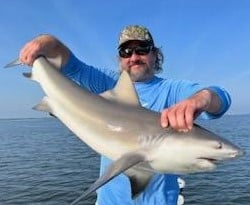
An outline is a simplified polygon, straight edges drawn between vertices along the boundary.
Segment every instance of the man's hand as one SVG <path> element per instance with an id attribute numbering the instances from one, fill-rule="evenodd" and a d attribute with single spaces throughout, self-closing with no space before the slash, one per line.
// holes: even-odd
<path id="1" fill-rule="evenodd" d="M 41 35 L 37 37 L 26 43 L 21 50 L 19 56 L 19 60 L 23 63 L 27 65 L 32 66 L 37 57 L 42 56 L 40 55 L 50 58 L 54 58 L 59 55 L 61 56 L 62 60 L 62 65 L 64 65 L 67 61 L 69 57 L 70 52 L 68 48 L 62 44 L 59 40 L 54 37 L 50 35 Z"/>
<path id="2" fill-rule="evenodd" d="M 187 132 L 188 131 L 192 129 L 193 125 L 193 121 L 199 116 L 201 112 L 206 111 L 211 113 L 215 113 L 219 111 L 221 103 L 220 99 L 219 98 L 216 94 L 209 90 L 202 90 L 189 98 L 176 104 L 176 105 L 170 107 L 164 110 L 163 111 L 161 115 L 161 123 L 162 127 L 171 127 L 179 131 Z"/>

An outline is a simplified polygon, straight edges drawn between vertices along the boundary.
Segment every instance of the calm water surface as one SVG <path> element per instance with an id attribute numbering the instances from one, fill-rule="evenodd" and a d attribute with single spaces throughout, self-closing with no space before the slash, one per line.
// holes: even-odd
<path id="1" fill-rule="evenodd" d="M 41 119 L 16 119 L 0 120 L 0 205 L 47 205 L 68 204 L 82 193 L 98 176 L 99 157 L 87 147 L 56 119 L 50 118 L 45 118 Z M 250 139 L 250 115 L 243 115 L 239 116 L 227 116 L 219 120 L 200 122 L 206 127 L 232 141 L 241 147 L 248 153 L 242 158 L 220 165 L 216 171 L 209 173 L 187 175 L 183 176 L 187 184 L 183 194 L 185 195 L 186 205 L 210 205 L 214 204 L 225 205 L 250 205 Z M 89 205 L 94 204 L 95 198 L 95 194 L 86 201 L 81 204 Z"/>

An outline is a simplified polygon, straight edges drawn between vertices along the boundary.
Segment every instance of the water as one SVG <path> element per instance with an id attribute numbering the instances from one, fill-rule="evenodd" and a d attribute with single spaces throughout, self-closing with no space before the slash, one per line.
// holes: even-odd
<path id="1" fill-rule="evenodd" d="M 0 205 L 26 205 L 30 204 L 35 205 L 66 205 L 76 198 L 98 177 L 99 157 L 87 147 L 56 119 L 50 118 L 45 118 L 41 119 L 32 119 L 0 120 Z M 240 116 L 227 116 L 221 119 L 207 122 L 201 122 L 204 126 L 229 139 L 244 149 L 247 153 L 244 157 L 221 165 L 215 172 L 189 175 L 183 176 L 186 182 L 186 187 L 183 192 L 186 201 L 185 205 L 209 205 L 213 204 L 228 205 L 250 205 L 250 173 L 249 169 L 250 165 L 250 115 L 242 115 Z M 87 205 L 94 204 L 95 198 L 95 193 L 86 201 L 81 203 Z"/>

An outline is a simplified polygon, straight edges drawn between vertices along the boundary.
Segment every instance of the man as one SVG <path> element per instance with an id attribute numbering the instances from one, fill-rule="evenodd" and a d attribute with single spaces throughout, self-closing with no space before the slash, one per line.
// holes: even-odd
<path id="1" fill-rule="evenodd" d="M 215 86 L 205 87 L 199 84 L 186 81 L 179 81 L 160 78 L 154 75 L 162 70 L 163 55 L 160 49 L 155 46 L 153 38 L 148 29 L 142 26 L 132 25 L 124 28 L 120 34 L 118 45 L 118 55 L 120 70 L 126 70 L 129 74 L 133 82 L 142 105 L 147 108 L 161 113 L 161 124 L 164 128 L 170 126 L 178 131 L 187 132 L 192 128 L 194 119 L 199 116 L 209 119 L 220 117 L 226 112 L 231 103 L 229 94 L 224 90 Z M 119 77 L 119 72 L 92 67 L 78 60 L 69 49 L 53 36 L 47 35 L 41 35 L 26 44 L 20 53 L 20 61 L 28 65 L 32 65 L 35 59 L 40 55 L 51 57 L 62 56 L 62 62 L 61 72 L 68 77 L 82 86 L 86 87 L 92 92 L 97 93 L 101 93 L 114 87 Z M 125 175 L 121 174 L 98 190 L 97 201 L 97 205 L 157 205 L 176 205 L 179 191 L 177 176 L 171 175 L 156 174 L 150 182 L 145 191 L 139 197 L 134 200 L 131 199 L 131 193 L 129 181 Z M 101 157 L 101 174 L 111 162 L 111 161 L 103 156 Z"/>

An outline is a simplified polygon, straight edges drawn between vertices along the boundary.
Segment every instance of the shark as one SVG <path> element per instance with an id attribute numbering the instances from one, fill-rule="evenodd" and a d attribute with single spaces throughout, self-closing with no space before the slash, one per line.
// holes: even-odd
<path id="1" fill-rule="evenodd" d="M 107 169 L 105 173 L 101 176 L 79 197 L 70 204 L 73 205 L 77 203 L 118 175 L 124 173 L 128 176 L 131 186 L 131 194 L 133 198 L 137 197 L 145 188 L 155 173 L 164 173 L 185 174 L 210 171 L 216 168 L 218 162 L 236 158 L 245 154 L 238 146 L 197 124 L 188 132 L 179 132 L 169 127 L 164 129 L 160 124 L 160 113 L 149 110 L 141 106 L 135 89 L 128 73 L 123 71 L 114 89 L 105 92 L 99 95 L 92 93 L 66 77 L 60 71 L 60 60 L 50 60 L 40 55 L 34 62 L 30 73 L 24 73 L 24 76 L 39 83 L 46 96 L 33 109 L 50 113 L 63 123 L 78 137 L 86 144 L 98 153 L 111 159 L 113 162 Z M 17 59 L 5 67 L 10 67 L 20 63 Z"/>

